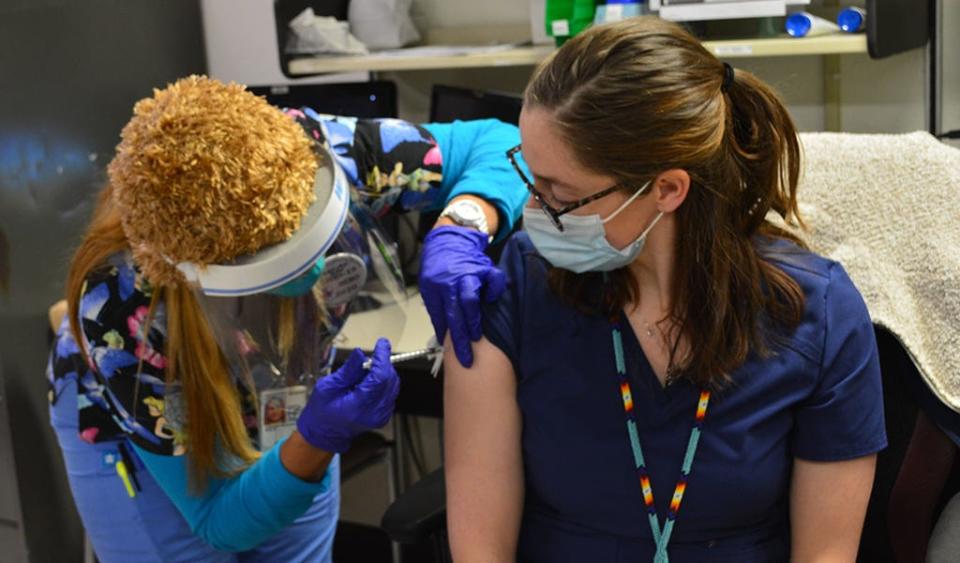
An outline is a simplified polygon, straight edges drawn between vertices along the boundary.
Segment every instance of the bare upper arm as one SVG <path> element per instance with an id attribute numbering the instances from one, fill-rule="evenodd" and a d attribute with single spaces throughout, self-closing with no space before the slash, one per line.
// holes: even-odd
<path id="1" fill-rule="evenodd" d="M 451 549 L 457 562 L 483 561 L 514 561 L 523 503 L 523 482 L 520 437 L 522 422 L 516 399 L 516 380 L 512 365 L 503 352 L 484 338 L 474 345 L 474 362 L 471 368 L 464 368 L 456 359 L 448 342 L 444 374 L 444 432 L 448 519 Z"/>
<path id="2" fill-rule="evenodd" d="M 820 562 L 855 562 L 866 510 L 873 483 L 876 461 L 876 454 L 848 460 L 832 462 L 818 462 L 795 459 L 790 495 L 792 561 L 796 563 Z"/>
<path id="3" fill-rule="evenodd" d="M 68 307 L 66 300 L 59 300 L 48 309 L 48 318 L 52 332 L 57 332 L 67 311 Z"/>

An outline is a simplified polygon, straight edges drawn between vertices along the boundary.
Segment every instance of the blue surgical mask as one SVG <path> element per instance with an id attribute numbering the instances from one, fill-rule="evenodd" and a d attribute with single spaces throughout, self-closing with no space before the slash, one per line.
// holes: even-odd
<path id="1" fill-rule="evenodd" d="M 272 294 L 284 297 L 296 297 L 307 294 L 318 281 L 324 270 L 325 266 L 325 258 L 321 256 L 311 268 L 292 280 L 284 284 L 269 291 Z"/>
<path id="2" fill-rule="evenodd" d="M 559 231 L 541 209 L 529 207 L 523 208 L 524 228 L 539 253 L 554 266 L 578 273 L 593 271 L 610 271 L 630 264 L 641 252 L 649 232 L 663 216 L 662 211 L 657 215 L 649 226 L 632 242 L 622 249 L 616 249 L 607 241 L 604 225 L 613 219 L 646 190 L 649 183 L 642 187 L 608 217 L 602 219 L 598 214 L 584 215 L 567 214 L 560 217 L 565 231 Z"/>

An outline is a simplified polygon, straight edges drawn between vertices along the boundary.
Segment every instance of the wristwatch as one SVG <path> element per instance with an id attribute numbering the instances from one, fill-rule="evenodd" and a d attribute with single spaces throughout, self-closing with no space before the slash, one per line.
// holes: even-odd
<path id="1" fill-rule="evenodd" d="M 483 210 L 479 204 L 473 201 L 465 199 L 461 199 L 447 206 L 439 217 L 448 217 L 455 223 L 460 226 L 476 229 L 488 235 L 488 242 L 492 241 L 493 237 L 489 231 L 489 227 Z"/>

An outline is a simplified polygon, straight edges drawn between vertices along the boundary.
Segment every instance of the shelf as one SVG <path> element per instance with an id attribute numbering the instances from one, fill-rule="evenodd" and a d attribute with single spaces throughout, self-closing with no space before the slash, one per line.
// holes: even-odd
<path id="1" fill-rule="evenodd" d="M 466 54 L 423 55 L 413 48 L 409 55 L 403 54 L 352 56 L 331 56 L 296 58 L 289 61 L 289 74 L 296 76 L 343 72 L 374 71 L 394 71 L 536 65 L 555 49 L 551 45 L 517 47 L 489 52 L 473 52 Z M 867 37 L 862 34 L 832 34 L 818 37 L 798 39 L 785 36 L 765 39 L 704 41 L 704 45 L 719 58 L 827 55 L 867 53 Z"/>
<path id="2" fill-rule="evenodd" d="M 723 58 L 791 56 L 830 55 L 867 53 L 867 38 L 865 34 L 854 34 L 839 33 L 808 38 L 795 38 L 787 36 L 773 38 L 750 40 L 733 40 L 705 41 L 704 46 L 718 57 Z"/>
<path id="3" fill-rule="evenodd" d="M 535 65 L 553 51 L 553 46 L 534 46 L 532 47 L 521 47 L 482 53 L 422 56 L 414 52 L 410 55 L 389 55 L 329 56 L 290 59 L 288 72 L 291 76 L 338 72 L 427 70 L 432 69 Z"/>

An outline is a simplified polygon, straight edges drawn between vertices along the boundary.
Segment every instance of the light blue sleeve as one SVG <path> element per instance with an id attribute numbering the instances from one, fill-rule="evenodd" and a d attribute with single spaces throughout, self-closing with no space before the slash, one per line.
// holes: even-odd
<path id="1" fill-rule="evenodd" d="M 492 119 L 468 121 L 455 121 L 451 123 L 432 123 L 423 125 L 434 137 L 438 144 L 443 158 L 443 176 L 441 189 L 447 191 L 444 203 L 459 195 L 468 194 L 475 195 L 488 201 L 498 209 L 500 224 L 495 239 L 500 240 L 508 234 L 521 213 L 529 195 L 526 188 L 506 157 L 506 151 L 520 143 L 519 129 L 515 126 Z"/>
<path id="2" fill-rule="evenodd" d="M 315 496 L 328 490 L 331 485 L 329 470 L 320 482 L 306 482 L 291 474 L 281 463 L 279 452 L 282 441 L 276 444 L 255 463 L 237 476 L 226 479 L 210 479 L 201 496 L 193 495 L 189 489 L 187 461 L 186 456 L 168 456 L 151 453 L 134 444 L 134 448 L 150 473 L 187 521 L 192 531 L 216 549 L 224 551 L 245 551 L 255 547 L 292 523 L 310 507 Z"/>

